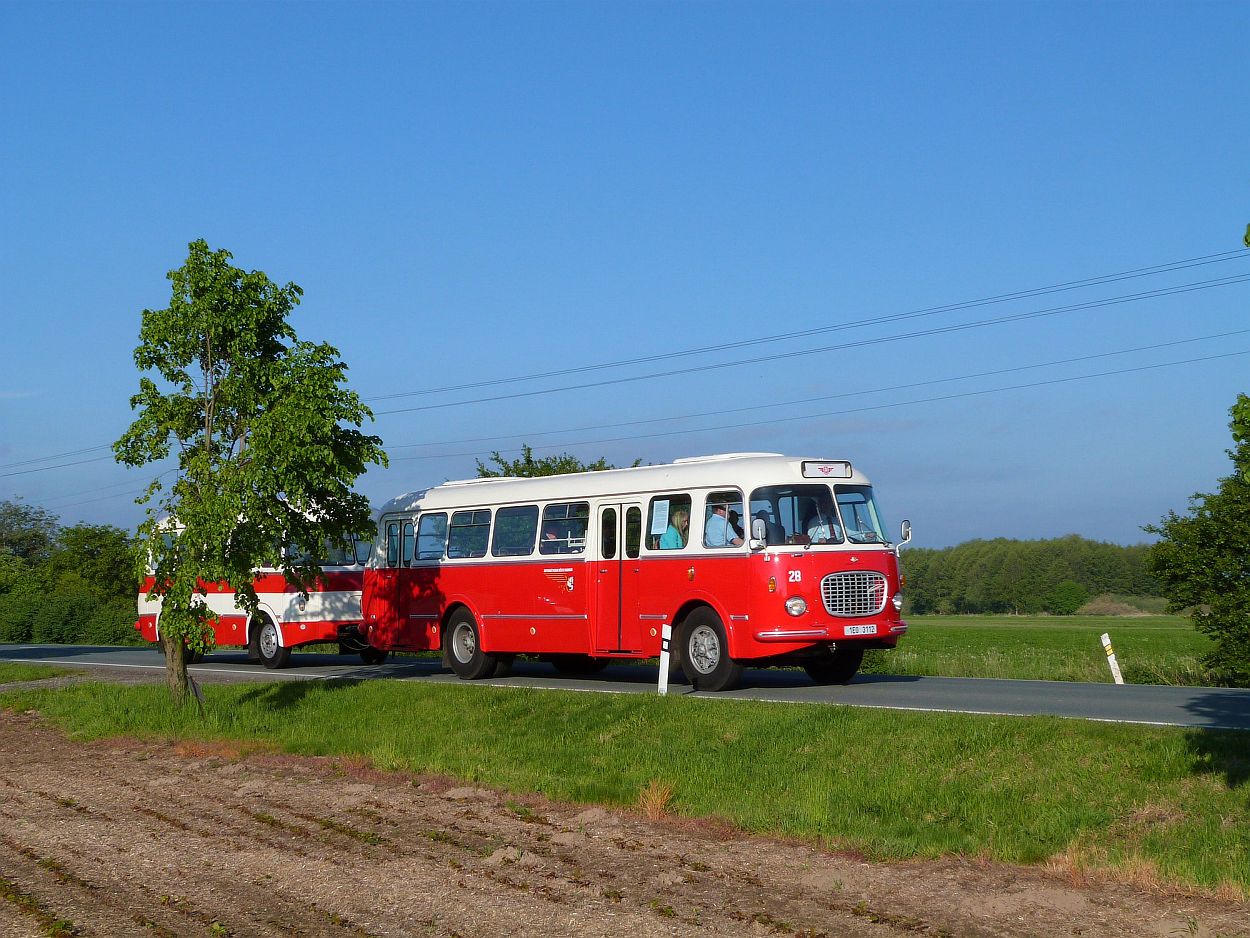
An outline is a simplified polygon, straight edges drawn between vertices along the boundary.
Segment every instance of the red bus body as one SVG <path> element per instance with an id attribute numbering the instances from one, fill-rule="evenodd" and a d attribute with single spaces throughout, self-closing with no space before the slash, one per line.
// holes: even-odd
<path id="1" fill-rule="evenodd" d="M 791 525 L 782 544 L 743 530 L 740 543 L 711 548 L 699 542 L 697 521 L 685 546 L 664 551 L 657 543 L 658 523 L 644 531 L 640 524 L 659 513 L 654 503 L 668 499 L 663 509 L 738 495 L 739 515 L 746 504 L 774 517 L 824 487 L 854 490 L 857 511 L 869 484 L 845 462 L 794 459 L 765 453 L 683 460 L 669 465 L 521 480 L 490 479 L 448 484 L 393 500 L 379 514 L 379 534 L 365 575 L 363 608 L 365 637 L 378 650 L 443 650 L 453 618 L 470 616 L 477 633 L 469 637 L 482 651 L 503 660 L 515 655 L 583 656 L 594 661 L 655 657 L 660 653 L 663 625 L 673 626 L 678 647 L 686 622 L 707 622 L 734 663 L 812 665 L 836 651 L 844 657 L 869 647 L 892 648 L 907 629 L 899 614 L 901 586 L 897 550 L 878 533 L 860 533 L 875 540 L 812 545 Z M 461 516 L 479 524 L 488 511 L 497 529 L 510 518 L 533 518 L 533 505 L 547 517 L 552 506 L 586 513 L 584 537 L 568 537 L 564 553 L 543 555 L 539 548 L 525 550 L 524 532 L 502 551 L 495 549 L 497 530 L 483 556 L 456 557 L 450 545 L 436 559 L 437 540 L 413 549 L 423 515 Z M 818 473 L 830 465 L 845 475 L 827 483 Z M 704 525 L 705 539 L 714 525 L 712 505 Z"/>

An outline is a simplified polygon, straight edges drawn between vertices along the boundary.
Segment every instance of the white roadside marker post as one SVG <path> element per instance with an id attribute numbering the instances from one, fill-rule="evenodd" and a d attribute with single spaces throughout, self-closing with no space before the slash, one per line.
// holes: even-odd
<path id="1" fill-rule="evenodd" d="M 1101 635 L 1101 641 L 1106 653 L 1113 678 L 1115 683 L 1121 685 L 1125 683 L 1122 674 L 1112 647 L 1111 641 L 1108 632 Z"/>
<path id="2" fill-rule="evenodd" d="M 672 626 L 666 622 L 662 627 L 661 640 L 661 651 L 659 661 L 659 676 L 658 693 L 662 696 L 667 694 L 669 679 L 670 645 L 672 633 Z"/>

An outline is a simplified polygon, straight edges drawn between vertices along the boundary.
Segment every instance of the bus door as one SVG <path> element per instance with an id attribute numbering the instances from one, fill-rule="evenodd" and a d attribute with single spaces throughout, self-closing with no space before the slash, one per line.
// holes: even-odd
<path id="1" fill-rule="evenodd" d="M 369 571 L 369 586 L 364 597 L 363 617 L 370 642 L 376 647 L 390 649 L 400 642 L 401 625 L 405 624 L 406 609 L 402 608 L 403 591 L 401 585 L 405 554 L 410 562 L 412 556 L 413 522 L 400 519 L 388 519 L 384 526 L 385 549 L 382 565 Z"/>
<path id="2" fill-rule="evenodd" d="M 596 652 L 640 652 L 643 646 L 638 600 L 641 564 L 639 560 L 642 531 L 642 508 L 637 502 L 599 506 L 599 558 L 594 568 L 598 572 L 595 592 L 594 647 Z"/>

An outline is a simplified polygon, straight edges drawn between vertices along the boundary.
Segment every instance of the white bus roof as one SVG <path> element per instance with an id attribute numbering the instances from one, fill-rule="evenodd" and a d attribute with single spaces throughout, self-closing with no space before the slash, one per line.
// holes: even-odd
<path id="1" fill-rule="evenodd" d="M 596 498 L 637 496 L 669 490 L 688 490 L 733 487 L 749 491 L 760 486 L 825 481 L 859 485 L 871 484 L 867 478 L 855 471 L 849 461 L 811 457 L 794 457 L 770 453 L 736 453 L 682 458 L 673 463 L 532 478 L 494 477 L 450 481 L 434 487 L 400 495 L 383 505 L 378 515 L 410 514 L 423 510 Z"/>

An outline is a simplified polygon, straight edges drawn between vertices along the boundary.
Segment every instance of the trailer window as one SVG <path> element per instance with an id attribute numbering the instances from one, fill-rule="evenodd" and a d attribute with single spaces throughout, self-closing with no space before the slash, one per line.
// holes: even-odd
<path id="1" fill-rule="evenodd" d="M 538 505 L 502 508 L 496 511 L 494 539 L 492 546 L 492 555 L 497 557 L 524 556 L 532 554 L 538 525 Z"/>
<path id="2" fill-rule="evenodd" d="M 490 511 L 485 509 L 454 512 L 451 517 L 447 556 L 451 558 L 473 558 L 485 556 L 489 539 L 490 521 Z"/>

